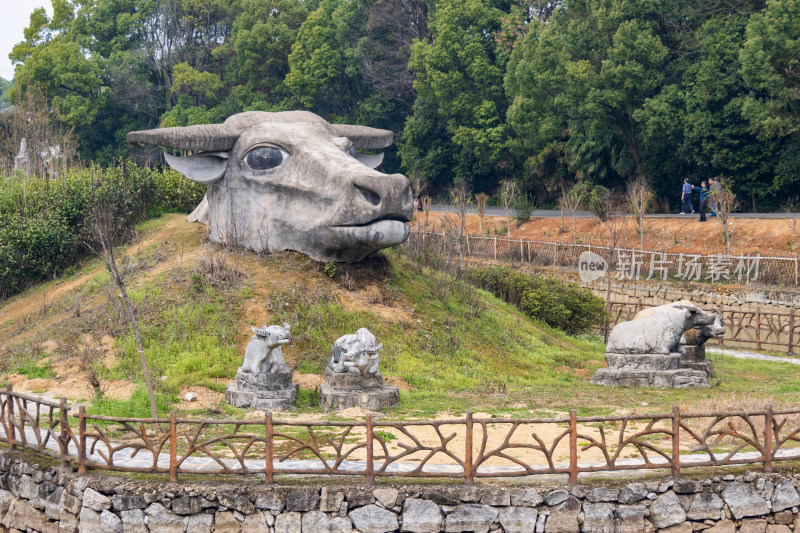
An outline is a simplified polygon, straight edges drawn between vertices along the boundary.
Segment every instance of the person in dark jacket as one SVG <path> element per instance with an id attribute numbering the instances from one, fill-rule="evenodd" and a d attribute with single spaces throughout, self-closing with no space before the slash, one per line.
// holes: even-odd
<path id="1" fill-rule="evenodd" d="M 692 187 L 699 191 L 699 207 L 698 207 L 700 215 L 699 221 L 703 222 L 707 222 L 706 213 L 706 207 L 707 199 L 709 195 L 709 189 L 706 182 L 704 180 L 701 184 L 701 187 Z"/>
<path id="2" fill-rule="evenodd" d="M 696 213 L 695 212 L 691 199 L 691 195 L 693 187 L 693 185 L 689 183 L 689 179 L 685 178 L 682 190 L 682 205 L 680 214 L 686 214 L 686 208 L 687 204 L 692 214 Z"/>

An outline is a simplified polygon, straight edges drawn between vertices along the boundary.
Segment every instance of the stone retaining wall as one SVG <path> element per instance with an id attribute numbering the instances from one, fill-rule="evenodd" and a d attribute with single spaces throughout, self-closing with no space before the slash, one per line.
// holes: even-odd
<path id="1" fill-rule="evenodd" d="M 246 479 L 240 485 L 213 481 L 177 484 L 137 481 L 112 476 L 79 476 L 25 461 L 20 455 L 0 449 L 0 533 L 36 532 L 141 533 L 269 532 L 274 533 L 382 533 L 398 531 L 419 533 L 452 532 L 607 532 L 736 533 L 779 533 L 800 532 L 798 515 L 800 475 L 750 473 L 705 479 L 664 479 L 611 486 L 477 485 L 392 485 L 381 483 L 374 487 L 348 484 L 316 486 L 300 485 L 267 487 Z"/>

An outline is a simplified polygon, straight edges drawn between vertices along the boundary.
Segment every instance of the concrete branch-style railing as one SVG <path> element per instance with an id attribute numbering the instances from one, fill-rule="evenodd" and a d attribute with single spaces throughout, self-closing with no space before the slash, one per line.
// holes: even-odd
<path id="1" fill-rule="evenodd" d="M 684 468 L 760 464 L 769 472 L 774 462 L 800 460 L 800 409 L 778 411 L 767 405 L 763 410 L 710 413 L 684 413 L 676 406 L 670 413 L 603 417 L 579 417 L 574 409 L 564 417 L 519 419 L 501 418 L 475 418 L 470 411 L 462 419 L 421 421 L 387 421 L 368 415 L 364 421 L 277 421 L 268 413 L 261 419 L 179 419 L 173 411 L 167 418 L 144 419 L 88 415 L 82 406 L 77 411 L 77 432 L 69 422 L 75 410 L 64 400 L 55 402 L 16 392 L 9 386 L 0 391 L 0 439 L 12 449 L 18 447 L 54 456 L 68 469 L 76 461 L 79 475 L 93 469 L 166 475 L 175 482 L 180 474 L 261 474 L 271 484 L 277 475 L 358 476 L 372 484 L 377 477 L 461 478 L 468 484 L 479 478 L 503 478 L 565 473 L 573 484 L 580 474 L 629 470 L 668 469 L 676 477 Z"/>

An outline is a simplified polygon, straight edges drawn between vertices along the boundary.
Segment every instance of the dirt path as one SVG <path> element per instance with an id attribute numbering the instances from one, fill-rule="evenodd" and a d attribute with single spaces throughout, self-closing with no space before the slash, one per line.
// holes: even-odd
<path id="1" fill-rule="evenodd" d="M 0 339 L 9 334 L 8 329 L 12 324 L 25 316 L 37 311 L 45 305 L 51 305 L 93 279 L 99 274 L 105 271 L 105 267 L 98 261 L 94 259 L 92 268 L 72 278 L 60 280 L 46 286 L 37 286 L 25 292 L 6 301 L 0 308 Z M 183 241 L 202 234 L 205 230 L 201 225 L 181 223 L 186 219 L 184 214 L 169 214 L 163 216 L 167 221 L 150 230 L 145 231 L 138 239 L 124 249 L 122 257 L 131 256 L 157 243 L 169 240 L 176 241 Z M 161 272 L 177 263 L 180 257 L 171 257 L 158 267 Z"/>

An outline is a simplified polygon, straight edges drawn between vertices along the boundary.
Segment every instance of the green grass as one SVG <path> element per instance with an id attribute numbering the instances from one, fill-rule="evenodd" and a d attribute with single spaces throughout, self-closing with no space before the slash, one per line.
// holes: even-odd
<path id="1" fill-rule="evenodd" d="M 293 344 L 284 347 L 284 354 L 298 372 L 323 373 L 335 339 L 365 326 L 382 342 L 381 369 L 386 376 L 399 376 L 413 388 L 400 391 L 401 404 L 388 413 L 392 419 L 426 419 L 446 410 L 459 417 L 468 410 L 500 417 L 557 417 L 576 407 L 580 416 L 603 416 L 618 412 L 667 413 L 674 404 L 691 411 L 735 408 L 744 402 L 754 406 L 770 402 L 778 406 L 796 405 L 800 399 L 800 368 L 787 364 L 711 356 L 723 379 L 712 389 L 657 390 L 597 387 L 589 382 L 604 357 L 603 339 L 593 335 L 571 336 L 525 317 L 519 310 L 468 284 L 414 265 L 397 251 L 385 251 L 386 264 L 374 270 L 362 267 L 351 272 L 384 299 L 381 315 L 353 305 L 341 277 L 347 268 L 338 264 L 333 280 L 323 272 L 323 267 L 297 254 L 276 254 L 256 260 L 266 276 L 254 273 L 239 286 L 223 291 L 203 281 L 196 291 L 191 276 L 191 262 L 146 277 L 152 255 L 177 253 L 165 242 L 141 252 L 142 267 L 127 281 L 163 415 L 175 406 L 181 386 L 202 385 L 221 393 L 242 362 L 242 352 L 256 319 L 247 312 L 255 306 L 264 310 L 270 323 L 288 322 L 292 326 Z M 8 347 L 2 371 L 26 373 L 29 377 L 52 377 L 52 368 L 35 364 L 43 355 L 72 356 L 81 348 L 81 333 L 91 333 L 96 339 L 107 333 L 116 337 L 117 365 L 111 369 L 100 368 L 100 378 L 143 381 L 136 343 L 124 316 L 114 316 L 115 311 L 98 283 L 90 282 L 75 290 L 85 299 L 81 317 L 61 316 L 60 321 Z M 129 402 L 103 400 L 92 408 L 95 413 L 149 417 L 149 407 L 141 387 Z M 320 412 L 316 391 L 302 389 L 296 406 L 299 414 Z M 47 354 L 31 347 L 57 336 L 65 342 L 62 354 Z M 220 416 L 239 417 L 243 411 L 226 405 L 213 410 Z M 255 258 L 245 255 L 238 263 L 254 264 Z M 154 227 L 168 219 L 161 217 L 144 227 Z M 338 419 L 333 412 L 325 418 Z"/>
<path id="2" fill-rule="evenodd" d="M 150 406 L 147 392 L 144 386 L 136 387 L 136 389 L 131 397 L 128 401 L 123 401 L 106 398 L 102 398 L 94 401 L 91 406 L 87 408 L 87 414 L 129 418 L 150 418 Z M 162 414 L 169 411 L 175 399 L 163 394 L 156 396 L 156 403 L 158 408 L 158 412 Z"/>
<path id="3" fill-rule="evenodd" d="M 29 379 L 53 379 L 55 376 L 50 362 L 40 363 L 33 359 L 26 359 L 10 367 L 9 373 L 14 373 L 24 375 Z"/>

